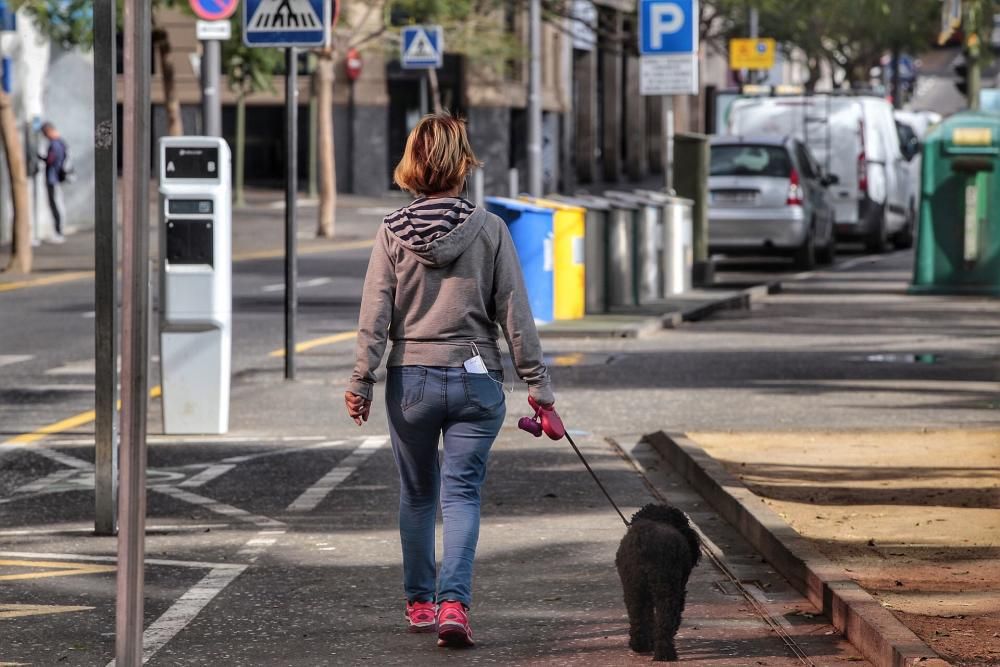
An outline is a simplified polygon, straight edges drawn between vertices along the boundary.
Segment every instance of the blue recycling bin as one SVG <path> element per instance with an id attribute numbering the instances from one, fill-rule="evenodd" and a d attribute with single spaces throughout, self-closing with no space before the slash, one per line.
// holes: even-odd
<path id="1" fill-rule="evenodd" d="M 486 208 L 504 220 L 508 227 L 518 255 L 534 320 L 538 324 L 550 323 L 554 318 L 554 273 L 553 248 L 554 234 L 553 221 L 554 211 L 522 201 L 500 197 L 486 197 Z"/>

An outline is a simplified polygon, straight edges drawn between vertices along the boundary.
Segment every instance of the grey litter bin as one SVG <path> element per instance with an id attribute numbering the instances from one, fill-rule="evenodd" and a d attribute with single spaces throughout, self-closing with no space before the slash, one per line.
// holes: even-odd
<path id="1" fill-rule="evenodd" d="M 676 295 L 690 290 L 692 286 L 693 254 L 693 200 L 674 196 L 661 191 L 637 190 L 638 193 L 645 195 L 661 203 L 663 212 L 664 252 L 663 291 L 666 296 Z"/>
<path id="2" fill-rule="evenodd" d="M 644 305 L 664 299 L 663 282 L 663 256 L 664 242 L 662 205 L 650 196 L 635 192 L 615 191 L 606 191 L 605 196 L 614 200 L 625 201 L 638 206 L 637 222 L 635 229 L 635 271 L 636 297 L 638 305 Z"/>
<path id="3" fill-rule="evenodd" d="M 590 314 L 599 314 L 607 312 L 608 305 L 606 276 L 607 272 L 605 252 L 607 245 L 607 237 L 608 221 L 612 211 L 612 206 L 609 200 L 598 197 L 586 195 L 574 196 L 550 195 L 545 198 L 567 204 L 586 208 L 584 242 L 585 268 L 585 313 Z"/>

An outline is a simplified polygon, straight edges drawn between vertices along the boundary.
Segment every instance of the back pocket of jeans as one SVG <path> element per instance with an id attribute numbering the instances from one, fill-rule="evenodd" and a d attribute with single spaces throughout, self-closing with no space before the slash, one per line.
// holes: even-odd
<path id="1" fill-rule="evenodd" d="M 403 411 L 422 401 L 427 372 L 425 368 L 417 366 L 403 366 L 399 367 L 392 367 L 387 371 L 390 375 L 389 382 L 388 400 L 398 403 Z"/>
<path id="2" fill-rule="evenodd" d="M 491 412 L 504 403 L 503 380 L 503 373 L 491 370 L 488 374 L 464 372 L 463 377 L 467 398 L 470 404 L 486 412 Z"/>

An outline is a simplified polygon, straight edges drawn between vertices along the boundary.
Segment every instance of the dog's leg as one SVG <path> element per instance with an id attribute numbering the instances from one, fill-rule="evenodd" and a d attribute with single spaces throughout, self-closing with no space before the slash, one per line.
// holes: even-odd
<path id="1" fill-rule="evenodd" d="M 656 602 L 656 617 L 654 643 L 654 661 L 677 661 L 678 657 L 674 641 L 681 622 L 682 613 L 685 605 L 685 590 L 683 586 L 679 586 L 670 591 L 671 594 L 659 597 Z"/>
<path id="2" fill-rule="evenodd" d="M 629 645 L 632 650 L 639 653 L 648 652 L 653 649 L 653 628 L 654 606 L 647 587 L 642 577 L 636 577 L 623 586 L 630 625 L 629 640 Z"/>

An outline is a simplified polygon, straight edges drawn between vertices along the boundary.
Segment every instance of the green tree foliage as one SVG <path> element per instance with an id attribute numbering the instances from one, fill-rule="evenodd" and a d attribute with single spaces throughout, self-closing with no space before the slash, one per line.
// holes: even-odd
<path id="1" fill-rule="evenodd" d="M 31 17 L 37 29 L 53 43 L 66 48 L 76 47 L 86 49 L 91 48 L 93 43 L 93 0 L 20 0 L 12 4 L 17 9 L 22 10 Z"/>

